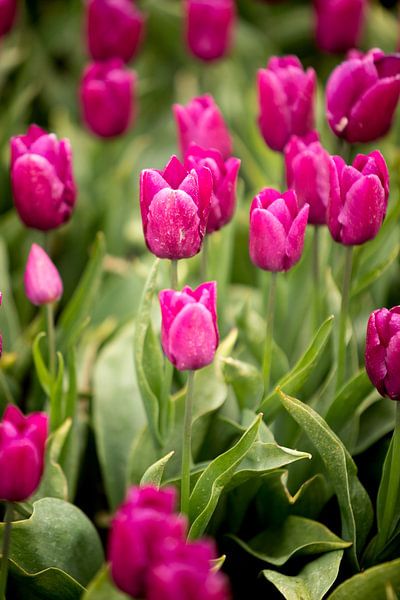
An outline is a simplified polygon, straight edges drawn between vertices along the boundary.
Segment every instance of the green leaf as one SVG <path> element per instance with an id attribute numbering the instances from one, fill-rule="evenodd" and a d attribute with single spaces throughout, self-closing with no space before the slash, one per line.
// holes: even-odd
<path id="1" fill-rule="evenodd" d="M 234 473 L 236 467 L 244 458 L 256 439 L 262 415 L 259 415 L 234 446 L 211 462 L 199 478 L 190 496 L 189 517 L 192 524 L 189 533 L 189 537 L 192 538 L 202 535 L 217 505 L 220 496 L 224 488 L 230 481 Z"/>
<path id="2" fill-rule="evenodd" d="M 343 555 L 343 550 L 338 550 L 327 553 L 306 565 L 297 576 L 290 576 L 271 570 L 263 570 L 261 574 L 279 590 L 286 600 L 321 600 L 336 580 Z"/>
<path id="3" fill-rule="evenodd" d="M 104 565 L 89 585 L 87 590 L 81 600 L 129 600 L 130 597 L 118 590 L 113 583 L 110 577 L 109 569 L 108 565 Z"/>
<path id="4" fill-rule="evenodd" d="M 342 525 L 342 537 L 352 542 L 350 553 L 354 564 L 358 568 L 358 555 L 362 550 L 372 524 L 373 516 L 371 502 L 367 493 L 357 477 L 357 468 L 353 460 L 342 442 L 326 423 L 322 417 L 311 408 L 303 403 L 280 392 L 282 404 L 303 430 L 317 450 L 325 466 L 329 480 L 337 496 L 341 513 Z"/>
<path id="5" fill-rule="evenodd" d="M 353 298 L 365 290 L 369 288 L 396 260 L 398 256 L 400 248 L 400 244 L 396 244 L 387 256 L 385 256 L 384 260 L 380 263 L 372 268 L 371 270 L 364 274 L 353 283 L 351 291 L 351 298 Z"/>
<path id="6" fill-rule="evenodd" d="M 160 487 L 164 471 L 166 465 L 173 455 L 175 451 L 171 451 L 166 455 L 149 467 L 143 475 L 141 480 L 140 485 L 146 485 L 151 484 L 157 487 Z"/>
<path id="7" fill-rule="evenodd" d="M 317 554 L 350 547 L 351 543 L 342 540 L 321 523 L 300 516 L 290 515 L 282 524 L 270 528 L 259 534 L 247 543 L 234 536 L 231 537 L 245 550 L 253 556 L 265 562 L 278 566 L 285 564 L 291 557 Z"/>
<path id="8" fill-rule="evenodd" d="M 68 487 L 65 475 L 59 463 L 62 451 L 71 428 L 71 420 L 68 419 L 55 431 L 49 436 L 46 446 L 45 465 L 44 472 L 39 487 L 33 497 L 32 501 L 47 497 L 58 498 L 64 500 L 68 500 Z"/>
<path id="9" fill-rule="evenodd" d="M 347 425 L 349 421 L 354 415 L 362 401 L 370 394 L 373 388 L 364 368 L 363 368 L 350 379 L 339 391 L 328 410 L 325 419 L 327 423 L 339 436 L 342 429 Z"/>
<path id="10" fill-rule="evenodd" d="M 3 303 L 0 312 L 0 328 L 3 337 L 4 349 L 9 352 L 15 349 L 17 343 L 20 336 L 21 330 L 18 313 L 13 298 L 13 287 L 10 278 L 10 268 L 6 244 L 2 238 L 0 238 L 0 272 L 1 290 L 3 294 Z"/>
<path id="11" fill-rule="evenodd" d="M 32 350 L 33 358 L 37 375 L 41 386 L 46 395 L 50 396 L 52 384 L 52 379 L 50 374 L 44 361 L 40 348 L 40 342 L 42 338 L 46 337 L 45 333 L 41 331 L 36 337 L 33 343 Z"/>
<path id="12" fill-rule="evenodd" d="M 262 398 L 264 386 L 262 375 L 257 368 L 250 364 L 230 358 L 227 358 L 222 361 L 222 369 L 226 383 L 232 385 L 241 410 L 246 408 L 255 409 L 259 404 Z"/>
<path id="13" fill-rule="evenodd" d="M 331 333 L 333 324 L 333 317 L 329 316 L 318 330 L 310 345 L 291 371 L 279 380 L 277 387 L 284 389 L 288 393 L 293 394 L 300 390 L 314 368 L 321 355 L 324 348 Z M 273 391 L 263 400 L 258 410 L 264 411 L 267 422 L 271 422 L 279 409 L 279 396 L 277 392 Z"/>
<path id="14" fill-rule="evenodd" d="M 14 561 L 10 561 L 10 576 L 9 586 L 11 589 L 10 598 L 17 598 L 25 600 L 80 600 L 85 588 L 74 579 L 62 570 L 55 568 L 48 568 L 33 574 L 28 573 L 20 567 Z"/>
<path id="15" fill-rule="evenodd" d="M 148 330 L 150 323 L 150 314 L 152 302 L 155 291 L 160 260 L 156 259 L 150 272 L 144 288 L 142 297 L 137 317 L 134 340 L 134 358 L 137 380 L 142 399 L 146 413 L 150 432 L 156 445 L 161 445 L 161 438 L 159 428 L 159 401 L 147 376 L 148 367 L 151 362 L 151 355 L 147 353 L 145 344 Z"/>
<path id="16" fill-rule="evenodd" d="M 330 594 L 328 600 L 366 600 L 388 600 L 387 591 L 391 586 L 398 595 L 400 592 L 400 558 L 371 568 L 349 579 L 343 583 Z"/>
<path id="17" fill-rule="evenodd" d="M 101 282 L 103 266 L 103 261 L 105 253 L 105 241 L 102 233 L 98 233 L 94 245 L 91 257 L 82 276 L 80 282 L 67 306 L 62 313 L 57 327 L 58 333 L 58 346 L 62 351 L 74 344 L 88 318 L 89 318 L 97 297 Z"/>

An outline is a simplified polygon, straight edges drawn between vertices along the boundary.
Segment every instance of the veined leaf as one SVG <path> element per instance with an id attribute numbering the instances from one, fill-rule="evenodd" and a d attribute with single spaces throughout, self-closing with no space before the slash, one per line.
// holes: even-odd
<path id="1" fill-rule="evenodd" d="M 328 600 L 358 600 L 388 600 L 387 589 L 391 586 L 396 594 L 400 594 L 400 558 L 389 562 L 384 563 L 366 570 L 363 572 L 354 576 L 343 583 L 329 596 Z"/>
<path id="2" fill-rule="evenodd" d="M 173 450 L 149 467 L 143 475 L 141 480 L 140 485 L 146 485 L 151 484 L 157 487 L 160 487 L 165 467 L 168 462 L 175 452 Z"/>

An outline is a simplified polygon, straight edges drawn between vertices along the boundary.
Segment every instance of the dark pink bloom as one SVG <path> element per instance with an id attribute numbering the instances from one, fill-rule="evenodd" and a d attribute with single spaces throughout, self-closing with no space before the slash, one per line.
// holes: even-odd
<path id="1" fill-rule="evenodd" d="M 192 257 L 200 251 L 202 242 L 205 234 L 209 214 L 212 189 L 212 176 L 208 168 L 204 167 L 188 172 L 177 157 L 173 156 L 163 171 L 149 169 L 142 171 L 140 183 L 140 204 L 144 234 L 148 248 L 156 256 L 175 260 Z"/>
<path id="2" fill-rule="evenodd" d="M 362 29 L 364 23 L 367 4 L 366 0 L 314 0 L 316 23 L 316 37 L 317 45 L 323 50 L 329 52 L 336 53 L 344 52 L 357 46 L 361 35 Z"/>
<path id="3" fill-rule="evenodd" d="M 367 329 L 365 355 L 365 364 L 367 373 L 371 381 L 382 396 L 387 396 L 394 400 L 400 400 L 400 306 L 397 306 L 389 310 L 385 308 L 375 310 L 370 316 Z"/>
<path id="4" fill-rule="evenodd" d="M 364 142 L 369 142 L 385 135 L 390 128 L 400 93 L 400 54 L 386 55 L 380 50 L 375 49 L 363 56 L 358 53 L 351 53 L 351 58 L 340 64 L 332 73 L 328 81 L 326 91 L 326 100 L 327 116 L 330 127 L 335 134 L 351 143 Z"/>
<path id="5" fill-rule="evenodd" d="M 101 137 L 107 138 L 119 136 L 127 130 L 133 121 L 134 115 L 135 88 L 136 76 L 134 72 L 128 69 L 120 59 L 111 59 L 104 62 L 91 63 L 84 72 L 80 88 L 80 95 L 83 117 L 86 124 L 91 131 Z"/>
<path id="6" fill-rule="evenodd" d="M 236 191 L 238 174 L 241 160 L 233 157 L 224 162 L 221 153 L 217 150 L 212 149 L 207 150 L 195 145 L 191 145 L 185 157 L 185 167 L 189 170 L 193 169 L 197 170 L 202 167 L 207 167 L 211 172 L 213 180 L 213 192 L 211 198 L 211 208 L 207 225 L 207 233 L 211 233 L 219 229 L 231 221 L 235 210 L 236 202 Z"/>
<path id="7" fill-rule="evenodd" d="M 292 190 L 281 193 L 273 189 L 266 188 L 255 197 L 250 208 L 250 235 L 249 246 L 251 260 L 256 266 L 264 270 L 275 272 L 286 271 L 293 267 L 300 260 L 303 250 L 305 233 L 309 210 L 308 203 L 299 210 L 297 202 L 296 193 Z"/>
<path id="8" fill-rule="evenodd" d="M 63 283 L 56 267 L 47 254 L 39 245 L 33 243 L 29 254 L 24 274 L 24 280 L 25 294 L 32 304 L 37 305 L 41 305 L 55 302 L 61 298 L 63 291 Z"/>
<path id="9" fill-rule="evenodd" d="M 123 62 L 128 62 L 133 58 L 137 51 L 142 38 L 144 26 L 144 17 L 131 0 L 90 0 L 87 4 L 87 39 L 90 54 L 95 61 L 101 61 L 119 57 Z"/>
<path id="10" fill-rule="evenodd" d="M 333 157 L 334 174 L 327 214 L 327 223 L 332 236 L 336 241 L 346 245 L 359 245 L 374 238 L 379 231 L 386 214 L 389 192 L 389 175 L 385 160 L 380 152 L 376 150 L 367 155 L 357 154 L 352 166 L 348 166 L 341 157 Z"/>
<path id="11" fill-rule="evenodd" d="M 293 136 L 285 147 L 284 153 L 285 159 L 287 186 L 295 190 L 300 209 L 306 202 L 310 206 L 308 222 L 315 225 L 326 224 L 326 214 L 330 193 L 333 166 L 330 155 L 323 147 L 316 132 L 312 132 L 304 138 Z"/>
<path id="12" fill-rule="evenodd" d="M 269 61 L 266 69 L 259 69 L 258 76 L 259 114 L 258 121 L 260 129 L 265 141 L 270 148 L 277 151 L 283 151 L 284 147 L 292 135 L 304 136 L 314 128 L 314 111 L 316 80 L 315 70 L 309 68 L 305 72 L 297 56 L 287 56 L 285 57 L 272 57 Z"/>
<path id="13" fill-rule="evenodd" d="M 194 290 L 187 286 L 180 292 L 172 290 L 162 290 L 159 295 L 162 319 L 161 335 L 163 351 L 171 362 L 175 365 L 178 370 L 195 370 L 203 368 L 212 362 L 219 342 L 216 307 L 216 282 L 209 282 L 201 285 Z"/>
<path id="14" fill-rule="evenodd" d="M 22 221 L 29 227 L 47 231 L 58 227 L 70 219 L 76 201 L 76 188 L 73 176 L 72 155 L 70 143 L 67 139 L 58 140 L 55 134 L 49 134 L 38 126 L 31 124 L 26 135 L 16 136 L 11 139 L 11 179 L 15 206 Z"/>
<path id="15" fill-rule="evenodd" d="M 235 4 L 234 0 L 186 0 L 186 32 L 188 45 L 191 52 L 197 57 L 205 61 L 210 61 L 223 57 L 229 49 L 231 42 L 235 20 Z"/>
<path id="16" fill-rule="evenodd" d="M 44 462 L 44 452 L 48 429 L 48 416 L 43 413 L 33 413 L 25 417 L 15 405 L 8 405 L 5 411 L 0 426 L 0 499 L 13 502 L 25 501 L 37 489 L 43 472 Z"/>
<path id="17" fill-rule="evenodd" d="M 182 154 L 184 157 L 191 143 L 196 144 L 204 148 L 209 149 L 213 148 L 219 151 L 225 160 L 232 155 L 232 142 L 230 134 L 220 110 L 211 95 L 206 95 L 192 99 L 185 107 L 176 103 L 173 107 Z"/>
<path id="18" fill-rule="evenodd" d="M 16 0 L 0 0 L 0 36 L 6 35 L 11 29 L 14 23 L 16 15 L 17 9 L 17 4 Z"/>

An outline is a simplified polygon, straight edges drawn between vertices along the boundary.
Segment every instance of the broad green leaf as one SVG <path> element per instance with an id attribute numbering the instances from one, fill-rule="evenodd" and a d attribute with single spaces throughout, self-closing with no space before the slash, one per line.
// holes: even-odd
<path id="1" fill-rule="evenodd" d="M 257 368 L 250 364 L 230 358 L 226 358 L 222 363 L 222 369 L 226 383 L 232 385 L 241 409 L 247 408 L 251 409 L 255 409 L 261 401 L 264 387 L 262 375 Z"/>
<path id="2" fill-rule="evenodd" d="M 323 350 L 332 330 L 333 316 L 327 318 L 318 330 L 310 345 L 291 371 L 281 378 L 277 385 L 288 393 L 293 394 L 300 390 L 314 368 Z M 271 422 L 279 409 L 279 394 L 274 390 L 261 403 L 259 410 L 265 412 L 265 418 L 267 422 Z"/>
<path id="3" fill-rule="evenodd" d="M 236 467 L 244 458 L 256 439 L 262 415 L 260 415 L 247 430 L 236 444 L 229 450 L 212 461 L 199 478 L 190 496 L 189 517 L 192 524 L 189 533 L 190 538 L 198 537 L 203 533 L 216 507 L 221 494 L 224 488 L 230 481 L 234 473 Z"/>
<path id="4" fill-rule="evenodd" d="M 117 589 L 111 580 L 108 565 L 103 566 L 89 585 L 86 591 L 82 597 L 82 600 L 129 600 L 129 596 L 128 596 Z"/>
<path id="5" fill-rule="evenodd" d="M 160 487 L 165 468 L 166 465 L 173 455 L 175 451 L 171 451 L 166 455 L 149 467 L 143 475 L 141 480 L 140 485 L 146 485 L 151 484 L 157 487 Z"/>
<path id="6" fill-rule="evenodd" d="M 325 419 L 327 423 L 339 436 L 342 429 L 347 425 L 349 421 L 354 415 L 362 401 L 373 391 L 373 387 L 366 373 L 364 367 L 350 379 L 339 391 L 328 410 Z"/>
<path id="7" fill-rule="evenodd" d="M 338 550 L 329 552 L 309 563 L 299 572 L 297 576 L 290 576 L 271 570 L 263 570 L 262 573 L 266 579 L 272 583 L 279 590 L 286 600 L 321 600 L 334 583 L 337 577 L 343 554 L 343 550 Z"/>
<path id="8" fill-rule="evenodd" d="M 364 547 L 372 522 L 373 516 L 371 502 L 367 493 L 357 477 L 357 468 L 352 458 L 339 438 L 329 427 L 321 416 L 308 406 L 300 401 L 280 392 L 282 404 L 303 430 L 317 450 L 325 466 L 329 480 L 337 496 L 341 513 L 342 525 L 342 537 L 353 544 L 350 551 L 353 562 L 358 567 L 358 556 Z"/>
<path id="9" fill-rule="evenodd" d="M 328 600 L 370 600 L 388 600 L 387 590 L 392 587 L 395 593 L 400 594 L 400 558 L 371 568 L 347 580 L 343 583 L 329 596 Z"/>
<path id="10" fill-rule="evenodd" d="M 382 398 L 377 394 L 375 395 L 376 400 L 365 409 L 359 417 L 358 437 L 352 453 L 354 455 L 359 454 L 363 452 L 393 430 L 395 422 L 395 413 L 396 403 Z"/>
<path id="11" fill-rule="evenodd" d="M 36 337 L 33 343 L 32 350 L 33 358 L 37 375 L 41 386 L 46 395 L 50 396 L 52 384 L 52 379 L 48 369 L 44 361 L 40 347 L 40 342 L 42 338 L 46 337 L 45 333 L 41 331 Z"/>
<path id="12" fill-rule="evenodd" d="M 161 445 L 161 440 L 159 426 L 159 401 L 152 387 L 152 382 L 148 380 L 145 364 L 148 366 L 151 361 L 151 356 L 145 352 L 146 348 L 145 344 L 148 330 L 150 323 L 150 314 L 152 302 L 155 291 L 160 260 L 156 259 L 150 272 L 144 288 L 136 322 L 134 341 L 134 361 L 136 372 L 137 381 L 140 392 L 147 417 L 149 430 L 154 440 L 156 445 Z"/>
<path id="13" fill-rule="evenodd" d="M 342 540 L 320 522 L 293 515 L 287 518 L 282 524 L 275 527 L 271 527 L 258 535 L 248 542 L 242 541 L 235 536 L 231 537 L 245 550 L 253 556 L 265 562 L 278 566 L 285 564 L 291 557 L 317 554 L 334 550 L 338 550 L 349 547 L 352 543 Z"/>
<path id="14" fill-rule="evenodd" d="M 73 578 L 63 571 L 53 567 L 42 570 L 37 573 L 33 574 L 28 573 L 11 560 L 10 563 L 10 574 L 8 587 L 11 591 L 8 597 L 26 600 L 80 600 L 85 588 Z"/>
<path id="15" fill-rule="evenodd" d="M 26 520 L 13 522 L 11 541 L 10 559 L 20 568 L 29 574 L 35 575 L 49 568 L 55 568 L 65 572 L 83 586 L 87 585 L 102 564 L 104 557 L 100 539 L 93 525 L 83 512 L 76 507 L 59 499 L 51 498 L 45 498 L 34 502 L 32 516 Z M 4 524 L 0 524 L 0 538 L 3 538 Z"/>
<path id="16" fill-rule="evenodd" d="M 69 433 L 71 428 L 71 420 L 68 419 L 55 431 L 49 436 L 46 446 L 45 465 L 44 472 L 39 487 L 33 496 L 32 501 L 47 497 L 58 498 L 64 500 L 68 500 L 68 487 L 65 475 L 59 463 L 62 451 L 66 442 Z"/>
<path id="17" fill-rule="evenodd" d="M 399 253 L 400 245 L 396 244 L 388 255 L 384 259 L 382 262 L 375 266 L 369 271 L 356 280 L 352 286 L 351 291 L 351 297 L 353 298 L 365 290 L 369 288 L 396 260 Z"/>

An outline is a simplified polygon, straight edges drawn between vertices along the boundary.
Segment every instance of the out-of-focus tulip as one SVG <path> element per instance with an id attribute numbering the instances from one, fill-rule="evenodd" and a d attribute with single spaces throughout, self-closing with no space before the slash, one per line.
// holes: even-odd
<path id="1" fill-rule="evenodd" d="M 52 303 L 60 299 L 63 292 L 63 286 L 61 278 L 56 267 L 47 254 L 39 245 L 33 244 L 29 254 L 24 274 L 24 280 L 25 294 L 32 304 L 37 305 L 42 305 Z"/>
<path id="2" fill-rule="evenodd" d="M 191 145 L 185 157 L 185 167 L 189 170 L 203 167 L 207 167 L 211 172 L 213 180 L 213 192 L 211 198 L 211 207 L 206 230 L 208 234 L 218 230 L 231 221 L 233 216 L 236 204 L 236 195 L 237 179 L 240 166 L 240 159 L 231 157 L 225 163 L 220 152 L 212 149 L 207 150 L 195 145 Z"/>
<path id="3" fill-rule="evenodd" d="M 232 142 L 230 134 L 220 110 L 211 95 L 205 95 L 193 99 L 186 106 L 175 104 L 173 107 L 182 154 L 184 156 L 192 143 L 196 144 L 204 148 L 218 150 L 222 155 L 225 160 L 232 155 Z"/>
<path id="4" fill-rule="evenodd" d="M 283 151 L 284 147 L 292 135 L 304 136 L 314 128 L 314 113 L 316 78 L 315 71 L 311 68 L 304 70 L 297 56 L 286 56 L 284 57 L 272 57 L 269 61 L 266 69 L 259 69 L 258 75 L 259 113 L 258 121 L 260 129 L 265 141 L 270 148 L 277 151 Z"/>
<path id="5" fill-rule="evenodd" d="M 253 263 L 261 269 L 273 272 L 286 271 L 293 267 L 300 259 L 302 254 L 309 210 L 308 203 L 299 210 L 297 202 L 296 193 L 292 190 L 281 193 L 273 189 L 266 188 L 255 197 L 250 208 L 250 238 L 249 242 L 250 256 Z"/>
<path id="6" fill-rule="evenodd" d="M 376 150 L 367 155 L 357 154 L 352 166 L 348 166 L 341 157 L 334 157 L 332 161 L 334 165 L 333 179 L 327 214 L 327 223 L 332 236 L 336 241 L 346 245 L 359 245 L 374 238 L 379 231 L 386 214 L 389 192 L 389 175 L 385 160 L 380 152 Z"/>
<path id="7" fill-rule="evenodd" d="M 364 23 L 367 4 L 366 0 L 314 0 L 316 23 L 316 38 L 317 44 L 322 50 L 333 53 L 340 53 L 354 48 L 358 45 Z"/>
<path id="8" fill-rule="evenodd" d="M 308 203 L 310 207 L 308 222 L 314 225 L 326 224 L 326 214 L 330 193 L 333 165 L 330 154 L 322 147 L 317 132 L 313 132 L 304 138 L 293 136 L 285 147 L 284 153 L 285 159 L 287 186 L 295 190 L 299 206 L 301 207 Z"/>
<path id="9" fill-rule="evenodd" d="M 48 430 L 48 416 L 43 413 L 33 413 L 25 417 L 15 405 L 9 405 L 6 409 L 0 424 L 0 500 L 15 502 L 25 501 L 37 489 L 43 472 L 45 444 Z"/>
<path id="10" fill-rule="evenodd" d="M 217 324 L 216 301 L 216 282 L 209 282 L 201 285 L 194 290 L 187 286 L 180 292 L 172 290 L 162 290 L 159 295 L 162 318 L 162 327 L 161 331 L 162 345 L 165 354 L 178 370 L 195 370 L 203 368 L 212 362 L 218 345 L 219 337 Z"/>
<path id="11" fill-rule="evenodd" d="M 366 339 L 365 358 L 365 364 L 367 373 L 371 381 L 382 396 L 387 396 L 394 400 L 400 401 L 400 371 L 399 367 L 400 357 L 400 305 L 389 310 L 385 308 L 375 310 L 369 317 Z"/>
<path id="12" fill-rule="evenodd" d="M 87 4 L 87 39 L 90 54 L 95 61 L 101 61 L 115 58 L 119 58 L 125 62 L 129 62 L 137 52 L 142 37 L 144 25 L 144 17 L 131 0 L 90 0 Z"/>
<path id="13" fill-rule="evenodd" d="M 11 29 L 14 23 L 16 15 L 17 9 L 17 0 L 0 0 L 0 36 L 6 35 Z"/>
<path id="14" fill-rule="evenodd" d="M 187 40 L 190 51 L 197 57 L 205 61 L 211 61 L 223 57 L 229 49 L 231 42 L 235 20 L 235 5 L 234 0 L 186 0 L 186 28 Z"/>
<path id="15" fill-rule="evenodd" d="M 210 208 L 212 188 L 212 175 L 208 168 L 202 167 L 197 170 L 187 171 L 177 157 L 173 156 L 163 171 L 149 169 L 142 171 L 140 183 L 140 203 L 145 240 L 150 251 L 158 257 L 175 260 L 192 257 L 200 251 L 202 242 L 205 234 Z"/>
<path id="16" fill-rule="evenodd" d="M 15 206 L 22 221 L 29 227 L 47 231 L 58 227 L 70 219 L 76 201 L 76 188 L 73 176 L 72 155 L 69 140 L 65 139 L 58 141 L 55 134 L 49 134 L 38 126 L 31 124 L 26 135 L 16 136 L 11 139 L 11 179 Z"/>
<path id="17" fill-rule="evenodd" d="M 101 137 L 107 138 L 119 136 L 127 130 L 133 121 L 134 115 L 135 88 L 136 76 L 134 72 L 128 69 L 120 59 L 111 59 L 104 62 L 91 63 L 84 72 L 80 88 L 80 95 L 83 117 L 86 124 L 91 131 Z"/>
<path id="18" fill-rule="evenodd" d="M 363 56 L 358 53 L 351 53 L 351 58 L 345 61 L 335 68 L 328 81 L 326 91 L 326 104 L 328 121 L 333 133 L 351 143 L 370 142 L 386 134 L 390 128 L 400 93 L 400 54 L 386 55 L 380 50 L 375 49 Z"/>

